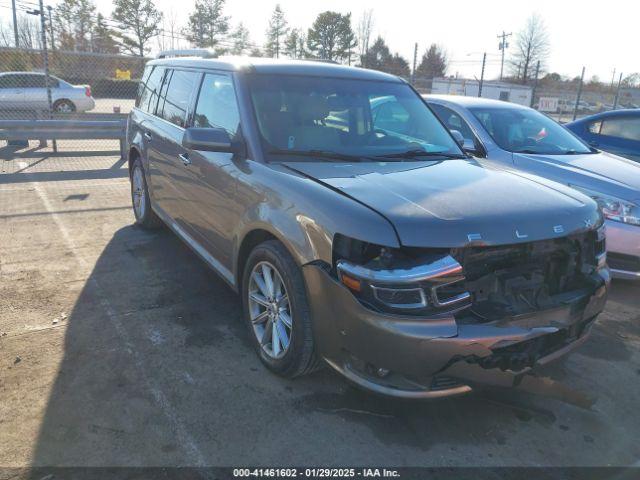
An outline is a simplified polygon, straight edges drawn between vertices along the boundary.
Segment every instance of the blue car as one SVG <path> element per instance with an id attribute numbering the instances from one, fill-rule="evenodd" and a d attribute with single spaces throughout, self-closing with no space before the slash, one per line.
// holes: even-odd
<path id="1" fill-rule="evenodd" d="M 625 109 L 605 112 L 589 116 L 567 124 L 565 126 L 593 147 L 628 158 L 635 161 L 640 161 L 640 109 Z"/>

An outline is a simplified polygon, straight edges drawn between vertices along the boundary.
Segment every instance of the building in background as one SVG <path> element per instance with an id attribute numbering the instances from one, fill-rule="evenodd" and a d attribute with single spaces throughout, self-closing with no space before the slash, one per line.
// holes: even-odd
<path id="1" fill-rule="evenodd" d="M 506 101 L 527 106 L 531 105 L 532 88 L 528 86 L 496 81 L 484 81 L 482 89 L 482 97 L 486 98 Z M 479 80 L 448 78 L 435 78 L 432 83 L 431 94 L 438 94 L 472 96 L 478 96 L 479 84 Z"/>

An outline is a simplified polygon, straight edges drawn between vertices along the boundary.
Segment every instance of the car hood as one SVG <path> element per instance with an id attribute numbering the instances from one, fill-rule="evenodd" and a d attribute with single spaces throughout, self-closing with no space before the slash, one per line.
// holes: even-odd
<path id="1" fill-rule="evenodd" d="M 566 184 L 570 184 L 612 195 L 627 200 L 636 201 L 640 200 L 640 163 L 605 152 L 599 152 L 592 154 L 568 155 L 544 155 L 514 154 L 515 166 L 520 167 L 527 167 L 526 170 Z"/>
<path id="2" fill-rule="evenodd" d="M 288 162 L 287 167 L 358 201 L 381 214 L 394 226 L 402 245 L 421 247 L 455 247 L 473 244 L 495 245 L 519 243 L 558 237 L 596 225 L 601 220 L 595 202 L 578 192 L 563 185 L 539 178 L 533 180 L 517 173 L 492 168 L 470 159 L 420 162 L 371 162 L 351 164 L 320 162 Z M 366 241 L 366 232 L 362 232 L 362 239 Z"/>

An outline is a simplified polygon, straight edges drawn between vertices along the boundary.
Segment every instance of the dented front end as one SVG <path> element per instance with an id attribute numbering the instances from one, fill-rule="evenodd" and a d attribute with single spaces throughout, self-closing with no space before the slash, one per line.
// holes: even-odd
<path id="1" fill-rule="evenodd" d="M 473 246 L 451 249 L 390 249 L 335 235 L 333 265 L 318 263 L 307 264 L 303 269 L 309 294 L 319 352 L 334 368 L 359 385 L 382 394 L 408 398 L 439 397 L 465 393 L 480 385 L 514 386 L 531 384 L 531 378 L 522 379 L 537 367 L 565 354 L 584 342 L 596 317 L 604 308 L 610 279 L 606 261 L 603 229 L 599 228 L 556 239 L 502 246 Z"/>

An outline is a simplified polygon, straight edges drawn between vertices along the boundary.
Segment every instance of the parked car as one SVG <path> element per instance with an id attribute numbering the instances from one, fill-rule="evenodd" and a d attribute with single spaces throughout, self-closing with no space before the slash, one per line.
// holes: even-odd
<path id="1" fill-rule="evenodd" d="M 45 74 L 36 72 L 9 72 L 0 74 L 0 110 L 32 110 L 41 111 L 48 110 L 48 104 L 47 91 L 45 87 Z M 57 77 L 50 75 L 50 82 L 53 110 L 58 113 L 84 112 L 93 109 L 95 105 L 90 86 L 86 85 L 73 85 Z"/>
<path id="2" fill-rule="evenodd" d="M 640 110 L 634 109 L 621 109 L 589 116 L 564 125 L 570 130 L 592 146 L 636 161 L 640 161 Z"/>
<path id="3" fill-rule="evenodd" d="M 614 277 L 640 280 L 640 165 L 624 158 L 599 151 L 591 147 L 549 117 L 526 107 L 489 100 L 464 97 L 426 96 L 427 102 L 449 129 L 460 131 L 466 150 L 491 161 L 498 165 L 541 176 L 572 187 L 594 198 L 600 205 L 606 218 L 608 259 Z"/>
<path id="4" fill-rule="evenodd" d="M 585 340 L 608 295 L 609 271 L 605 261 L 603 220 L 595 202 L 571 188 L 484 166 L 465 154 L 421 98 L 404 80 L 384 73 L 319 62 L 242 59 L 161 58 L 147 63 L 136 104 L 128 119 L 127 138 L 133 207 L 137 225 L 150 229 L 165 223 L 241 296 L 248 333 L 258 355 L 268 369 L 287 378 L 306 374 L 326 362 L 357 385 L 383 394 L 413 398 L 440 397 L 468 392 L 477 384 L 515 385 L 534 368 L 570 351 Z M 395 101 L 372 114 L 372 101 L 383 96 Z"/>

